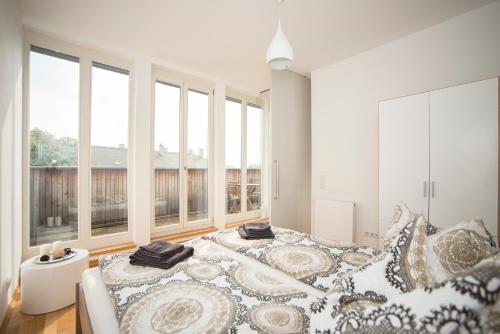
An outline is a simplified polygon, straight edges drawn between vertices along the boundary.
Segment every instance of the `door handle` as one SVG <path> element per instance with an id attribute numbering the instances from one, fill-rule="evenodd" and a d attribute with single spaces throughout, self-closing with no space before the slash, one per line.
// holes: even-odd
<path id="1" fill-rule="evenodd" d="M 435 198 L 435 181 L 432 181 L 431 184 L 431 194 L 432 198 Z"/>
<path id="2" fill-rule="evenodd" d="M 275 168 L 275 190 L 274 199 L 279 199 L 279 160 L 274 160 Z"/>
<path id="3" fill-rule="evenodd" d="M 427 181 L 424 181 L 423 184 L 423 195 L 425 199 L 427 196 Z"/>

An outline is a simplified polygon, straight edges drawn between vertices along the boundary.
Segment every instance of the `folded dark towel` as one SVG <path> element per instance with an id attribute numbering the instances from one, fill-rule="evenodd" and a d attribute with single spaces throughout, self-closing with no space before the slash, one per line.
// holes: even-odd
<path id="1" fill-rule="evenodd" d="M 238 232 L 241 238 L 249 240 L 258 239 L 274 239 L 274 234 L 271 229 L 265 233 L 253 234 L 249 233 L 245 228 L 243 225 L 238 228 Z"/>
<path id="2" fill-rule="evenodd" d="M 144 254 L 140 249 L 130 256 L 130 264 L 135 265 L 146 266 L 158 268 L 163 269 L 169 269 L 193 255 L 194 251 L 193 247 L 183 247 L 182 250 L 167 258 L 160 260 L 156 260 Z"/>
<path id="3" fill-rule="evenodd" d="M 267 231 L 271 229 L 271 226 L 267 223 L 245 223 L 244 226 L 247 232 L 262 231 Z"/>
<path id="4" fill-rule="evenodd" d="M 183 250 L 184 245 L 175 243 L 169 243 L 161 240 L 142 246 L 140 246 L 138 251 L 155 259 L 160 260 L 170 257 L 179 252 Z"/>

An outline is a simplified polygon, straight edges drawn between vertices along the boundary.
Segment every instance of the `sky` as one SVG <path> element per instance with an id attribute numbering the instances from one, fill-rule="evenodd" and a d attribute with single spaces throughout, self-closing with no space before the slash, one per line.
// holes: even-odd
<path id="1" fill-rule="evenodd" d="M 34 52 L 30 52 L 30 129 L 36 127 L 54 134 L 56 138 L 67 137 L 78 138 L 79 111 L 79 64 L 74 62 Z M 128 75 L 93 67 L 92 73 L 91 120 L 91 141 L 92 145 L 117 147 L 122 144 L 128 147 L 128 93 L 129 79 Z M 155 151 L 162 143 L 170 152 L 179 152 L 179 132 L 180 88 L 159 83 L 155 84 Z M 197 156 L 202 149 L 205 159 L 208 154 L 208 95 L 189 90 L 188 95 L 187 147 Z M 241 167 L 241 104 L 226 100 L 226 166 Z M 260 165 L 261 157 L 261 109 L 247 106 L 247 165 Z"/>

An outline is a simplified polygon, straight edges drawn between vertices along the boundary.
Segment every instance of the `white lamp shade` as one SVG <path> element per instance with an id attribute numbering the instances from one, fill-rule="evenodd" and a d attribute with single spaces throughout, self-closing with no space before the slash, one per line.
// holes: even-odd
<path id="1" fill-rule="evenodd" d="M 275 35 L 272 41 L 267 50 L 266 58 L 267 62 L 272 69 L 277 70 L 283 70 L 289 68 L 292 63 L 293 59 L 293 50 L 290 44 L 284 34 L 281 27 L 281 23 L 282 22 L 278 21 L 278 27 Z"/>

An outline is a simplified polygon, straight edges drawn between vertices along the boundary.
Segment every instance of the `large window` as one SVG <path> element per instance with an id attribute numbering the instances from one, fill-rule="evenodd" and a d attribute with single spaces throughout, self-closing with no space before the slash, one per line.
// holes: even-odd
<path id="1" fill-rule="evenodd" d="M 95 62 L 92 67 L 91 133 L 91 234 L 94 236 L 127 231 L 128 219 L 127 188 L 128 142 L 129 84 L 129 72 L 125 70 Z"/>
<path id="2" fill-rule="evenodd" d="M 263 112 L 262 108 L 256 105 L 248 104 L 247 107 L 247 129 L 246 133 L 247 137 L 247 186 L 247 211 L 252 211 L 261 209 L 262 193 L 262 155 L 263 121 L 262 123 Z"/>
<path id="3" fill-rule="evenodd" d="M 226 124 L 225 129 L 225 143 L 226 177 L 226 214 L 237 214 L 241 212 L 241 163 L 242 157 L 241 153 L 242 145 L 241 140 L 242 136 L 241 131 L 241 124 L 242 102 L 238 100 L 227 98 L 226 101 L 225 120 Z"/>
<path id="4" fill-rule="evenodd" d="M 98 248 L 131 241 L 131 234 L 128 228 L 129 216 L 128 195 L 129 141 L 130 79 L 129 71 L 130 63 L 110 56 L 27 32 L 26 39 L 30 44 L 26 52 L 25 96 L 27 101 L 24 116 L 27 131 L 24 135 L 24 172 L 27 176 L 23 183 L 26 218 L 23 229 L 28 232 L 23 235 L 24 256 L 32 256 L 38 253 L 35 246 L 59 240 L 66 242 L 69 247 Z"/>
<path id="5" fill-rule="evenodd" d="M 155 219 L 155 226 L 160 226 L 175 225 L 180 223 L 180 112 L 181 90 L 179 86 L 169 84 L 161 82 L 155 82 L 155 129 L 154 162 Z"/>
<path id="6" fill-rule="evenodd" d="M 187 146 L 188 150 L 187 155 L 187 168 L 188 176 L 187 180 L 188 184 L 188 221 L 194 221 L 204 220 L 208 218 L 208 180 L 209 176 L 208 171 L 209 121 L 209 95 L 206 93 L 189 89 L 188 92 L 188 113 Z"/>
<path id="7" fill-rule="evenodd" d="M 79 129 L 79 58 L 33 46 L 30 51 L 29 60 L 29 104 L 30 108 L 29 123 L 29 246 L 34 246 L 58 240 L 74 240 L 78 238 L 78 151 Z"/>
<path id="8" fill-rule="evenodd" d="M 209 208 L 210 164 L 210 135 L 211 91 L 210 87 L 198 88 L 193 88 L 181 80 L 171 82 L 168 75 L 162 75 L 162 70 L 154 71 L 155 76 L 154 89 L 154 167 L 153 174 L 154 221 L 152 225 L 154 234 L 162 234 L 166 231 L 174 229 L 181 230 L 210 224 Z"/>
<path id="9" fill-rule="evenodd" d="M 243 97 L 239 99 L 227 96 L 225 107 L 225 149 L 226 183 L 225 210 L 229 221 L 244 220 L 262 215 L 262 204 L 263 180 L 262 171 L 264 151 L 263 146 L 265 136 L 262 107 L 256 103 L 252 103 Z"/>

